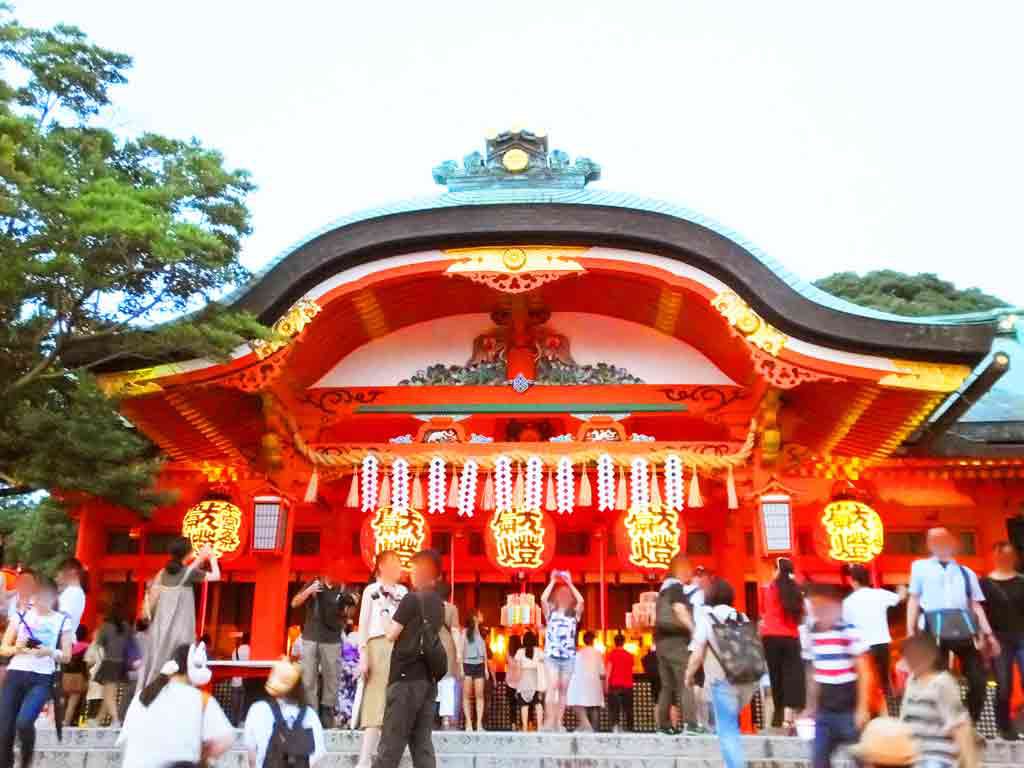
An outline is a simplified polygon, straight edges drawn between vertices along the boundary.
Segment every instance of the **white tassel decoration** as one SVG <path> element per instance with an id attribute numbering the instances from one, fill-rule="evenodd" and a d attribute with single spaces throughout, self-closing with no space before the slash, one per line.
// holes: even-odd
<path id="1" fill-rule="evenodd" d="M 397 458 L 392 462 L 391 471 L 391 505 L 394 510 L 403 513 L 407 512 L 409 508 L 409 465 L 407 459 Z"/>
<path id="2" fill-rule="evenodd" d="M 350 508 L 359 508 L 359 488 L 360 480 L 358 472 L 353 471 L 351 478 L 350 486 L 348 495 L 346 499 L 346 506 Z"/>
<path id="3" fill-rule="evenodd" d="M 547 476 L 545 507 L 546 511 L 555 511 L 557 508 L 557 503 L 555 493 L 553 470 L 548 467 Z"/>
<path id="4" fill-rule="evenodd" d="M 513 492 L 513 503 L 516 508 L 521 508 L 524 506 L 525 494 L 524 473 L 522 465 L 520 463 L 517 470 L 515 484 Z"/>
<path id="5" fill-rule="evenodd" d="M 420 470 L 418 468 L 413 479 L 411 498 L 411 504 L 414 509 L 421 510 L 424 508 L 424 493 Z"/>
<path id="6" fill-rule="evenodd" d="M 451 508 L 458 508 L 459 504 L 459 488 L 458 473 L 456 467 L 452 467 L 447 504 L 447 506 Z"/>
<path id="7" fill-rule="evenodd" d="M 615 507 L 615 486 L 614 463 L 610 455 L 606 453 L 597 458 L 597 475 L 598 507 L 600 511 L 612 511 Z"/>
<path id="8" fill-rule="evenodd" d="M 573 513 L 574 487 L 574 480 L 572 463 L 570 457 L 561 457 L 558 462 L 556 473 L 556 507 L 560 515 Z"/>
<path id="9" fill-rule="evenodd" d="M 683 465 L 679 455 L 671 454 L 666 458 L 664 475 L 665 503 L 668 510 L 675 512 L 681 511 L 685 505 L 685 487 L 683 475 Z"/>
<path id="10" fill-rule="evenodd" d="M 488 471 L 486 480 L 484 486 L 481 503 L 482 509 L 486 511 L 494 510 L 495 506 L 495 488 L 492 471 Z"/>
<path id="11" fill-rule="evenodd" d="M 626 479 L 624 470 L 621 466 L 619 469 L 619 479 L 617 491 L 615 508 L 618 510 L 623 511 L 628 508 L 628 496 Z"/>
<path id="12" fill-rule="evenodd" d="M 475 512 L 478 465 L 474 459 L 468 459 L 463 467 L 460 480 L 458 506 L 458 515 L 466 517 L 473 517 Z"/>
<path id="13" fill-rule="evenodd" d="M 729 464 L 727 472 L 727 490 L 728 508 L 731 510 L 735 510 L 739 508 L 739 505 L 733 467 Z"/>
<path id="14" fill-rule="evenodd" d="M 389 506 L 391 502 L 391 491 L 390 478 L 385 474 L 380 484 L 379 505 L 381 508 Z"/>
<path id="15" fill-rule="evenodd" d="M 443 514 L 445 506 L 445 462 L 442 457 L 436 456 L 431 458 L 428 468 L 428 514 Z"/>
<path id="16" fill-rule="evenodd" d="M 695 466 L 693 467 L 689 491 L 688 506 L 692 508 L 699 508 L 704 506 L 699 483 L 699 474 Z"/>
<path id="17" fill-rule="evenodd" d="M 652 508 L 661 509 L 662 505 L 662 498 L 659 487 L 658 476 L 656 468 L 653 468 L 651 472 L 650 501 Z"/>
<path id="18" fill-rule="evenodd" d="M 543 462 L 539 456 L 531 456 L 527 459 L 524 486 L 524 490 L 521 505 L 523 509 L 538 510 L 543 508 L 544 500 L 543 496 L 544 484 Z"/>
<path id="19" fill-rule="evenodd" d="M 581 473 L 578 501 L 579 506 L 584 507 L 590 507 L 593 503 L 592 488 L 586 466 L 586 463 L 584 463 Z"/>
<path id="20" fill-rule="evenodd" d="M 632 509 L 645 510 L 650 507 L 650 483 L 648 473 L 648 463 L 645 459 L 639 457 L 632 459 L 630 477 L 630 500 Z"/>
<path id="21" fill-rule="evenodd" d="M 318 497 L 318 471 L 314 465 L 305 493 L 304 498 L 304 503 L 315 503 Z"/>
<path id="22" fill-rule="evenodd" d="M 362 511 L 365 512 L 373 511 L 378 498 L 378 477 L 379 461 L 374 455 L 367 455 L 362 462 L 362 471 L 361 475 L 362 485 Z"/>
<path id="23" fill-rule="evenodd" d="M 494 480 L 494 489 L 495 509 L 500 512 L 512 510 L 513 504 L 512 462 L 507 456 L 500 456 L 495 459 Z"/>

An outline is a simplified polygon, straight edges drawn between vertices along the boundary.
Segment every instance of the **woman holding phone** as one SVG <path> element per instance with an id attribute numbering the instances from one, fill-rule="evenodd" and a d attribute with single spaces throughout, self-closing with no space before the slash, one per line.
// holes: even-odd
<path id="1" fill-rule="evenodd" d="M 55 610 L 57 589 L 53 581 L 40 575 L 33 607 L 13 621 L 9 623 L 0 646 L 0 654 L 10 658 L 3 687 L 0 691 L 0 766 L 14 765 L 14 744 L 16 736 L 20 743 L 22 766 L 30 766 L 35 744 L 35 726 L 37 718 L 50 698 L 57 662 L 66 663 L 71 659 L 73 636 L 67 616 Z"/>

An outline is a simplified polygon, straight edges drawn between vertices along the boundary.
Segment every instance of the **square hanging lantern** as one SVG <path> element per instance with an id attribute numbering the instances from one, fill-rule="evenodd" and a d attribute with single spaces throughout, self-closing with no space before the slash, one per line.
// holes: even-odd
<path id="1" fill-rule="evenodd" d="M 774 493 L 761 496 L 759 502 L 764 549 L 766 555 L 782 554 L 791 553 L 794 547 L 791 498 L 788 494 Z"/>
<path id="2" fill-rule="evenodd" d="M 285 501 L 280 496 L 258 496 L 254 500 L 252 551 L 256 553 L 271 554 L 280 554 L 284 549 L 287 524 L 287 510 Z"/>

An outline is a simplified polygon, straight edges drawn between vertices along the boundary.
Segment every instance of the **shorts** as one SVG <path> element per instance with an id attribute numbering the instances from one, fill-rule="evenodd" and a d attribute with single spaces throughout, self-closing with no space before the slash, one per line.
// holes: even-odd
<path id="1" fill-rule="evenodd" d="M 528 707 L 543 703 L 543 694 L 540 692 L 534 692 L 528 700 L 524 698 L 521 693 L 517 692 L 515 696 L 516 702 L 520 707 Z"/>
<path id="2" fill-rule="evenodd" d="M 556 674 L 567 675 L 572 675 L 575 667 L 575 660 L 573 657 L 567 658 L 556 658 L 548 656 L 545 661 L 549 670 Z"/>
<path id="3" fill-rule="evenodd" d="M 485 667 L 485 663 L 473 664 L 463 663 L 463 669 L 464 677 L 471 679 L 484 679 L 486 676 Z"/>

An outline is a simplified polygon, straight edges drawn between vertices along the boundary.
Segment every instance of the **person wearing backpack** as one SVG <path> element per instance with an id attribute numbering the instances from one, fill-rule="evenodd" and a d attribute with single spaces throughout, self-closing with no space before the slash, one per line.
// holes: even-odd
<path id="1" fill-rule="evenodd" d="M 696 622 L 691 653 L 686 674 L 687 685 L 693 684 L 699 670 L 704 669 L 705 689 L 709 692 L 723 760 L 727 768 L 741 768 L 746 764 L 740 733 L 739 712 L 749 703 L 758 681 L 766 670 L 764 654 L 756 625 L 733 607 L 736 592 L 728 582 L 716 577 L 705 594 L 705 609 Z"/>
<path id="2" fill-rule="evenodd" d="M 439 635 L 444 619 L 444 603 L 436 588 L 442 569 L 441 557 L 434 549 L 418 552 L 411 560 L 411 579 L 413 590 L 404 596 L 393 616 L 385 635 L 393 644 L 381 738 L 372 768 L 397 768 L 405 749 L 409 747 L 414 768 L 435 768 L 436 761 L 432 738 L 437 684 L 448 672 L 448 657 Z"/>
<path id="3" fill-rule="evenodd" d="M 300 666 L 283 659 L 274 663 L 264 689 L 270 698 L 253 703 L 246 717 L 243 740 L 248 757 L 248 768 L 313 768 L 326 754 L 324 731 L 318 714 L 308 705 Z"/>
<path id="4" fill-rule="evenodd" d="M 946 528 L 932 528 L 926 536 L 932 557 L 912 562 L 907 615 L 907 631 L 912 634 L 921 631 L 927 631 L 936 638 L 946 657 L 950 651 L 959 659 L 968 687 L 967 700 L 968 710 L 974 723 L 979 722 L 986 695 L 988 677 L 982 650 L 991 657 L 998 656 L 1000 649 L 982 605 L 986 599 L 975 572 L 955 561 L 956 540 Z"/>
<path id="5" fill-rule="evenodd" d="M 661 585 L 656 604 L 655 639 L 661 688 L 657 702 L 656 715 L 657 726 L 662 733 L 679 733 L 671 720 L 671 706 L 680 706 L 683 723 L 692 729 L 696 729 L 695 704 L 692 688 L 685 684 L 685 675 L 688 663 L 693 625 L 692 603 L 686 589 L 692 572 L 688 559 L 680 553 L 674 557 L 670 563 L 667 577 Z"/>

